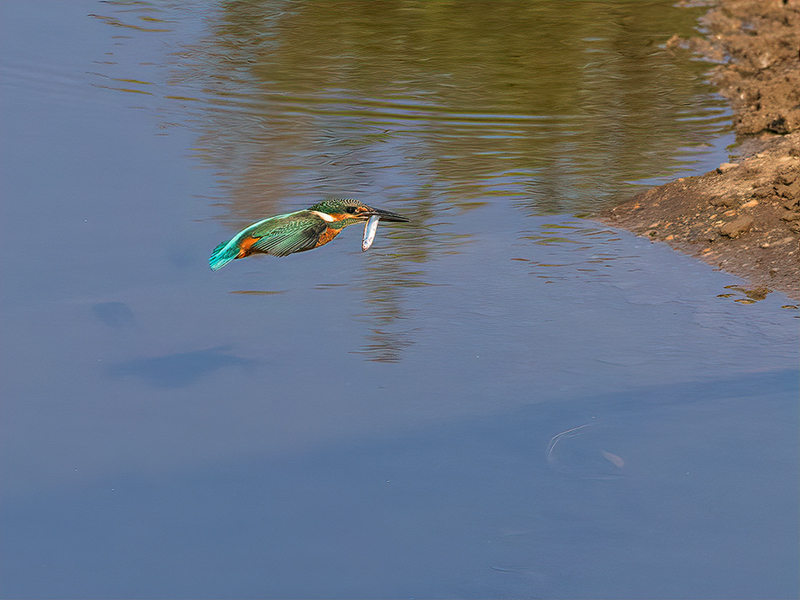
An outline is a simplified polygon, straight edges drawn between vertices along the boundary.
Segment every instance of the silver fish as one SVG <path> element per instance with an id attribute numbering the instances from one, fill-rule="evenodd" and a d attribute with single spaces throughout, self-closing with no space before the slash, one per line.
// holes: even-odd
<path id="1" fill-rule="evenodd" d="M 362 251 L 367 251 L 373 243 L 377 230 L 380 218 L 378 215 L 372 215 L 365 225 L 362 243 Z"/>

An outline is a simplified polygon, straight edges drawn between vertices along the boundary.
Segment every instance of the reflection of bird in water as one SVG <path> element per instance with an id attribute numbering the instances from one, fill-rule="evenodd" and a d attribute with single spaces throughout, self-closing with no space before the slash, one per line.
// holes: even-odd
<path id="1" fill-rule="evenodd" d="M 370 207 L 355 199 L 337 199 L 323 201 L 303 210 L 271 217 L 254 223 L 237 234 L 229 241 L 221 244 L 215 248 L 209 260 L 210 267 L 214 270 L 219 269 L 232 260 L 245 257 L 253 253 L 264 253 L 279 257 L 316 248 L 330 242 L 347 226 L 366 222 L 372 217 L 391 222 L 408 222 L 407 218 L 391 212 Z"/>

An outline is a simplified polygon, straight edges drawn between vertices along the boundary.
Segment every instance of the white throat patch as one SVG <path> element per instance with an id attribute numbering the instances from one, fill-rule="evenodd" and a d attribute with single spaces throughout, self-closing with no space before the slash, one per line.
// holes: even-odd
<path id="1" fill-rule="evenodd" d="M 333 222 L 335 219 L 331 216 L 325 213 L 319 211 L 311 210 L 313 211 L 309 211 L 322 219 L 327 222 Z"/>

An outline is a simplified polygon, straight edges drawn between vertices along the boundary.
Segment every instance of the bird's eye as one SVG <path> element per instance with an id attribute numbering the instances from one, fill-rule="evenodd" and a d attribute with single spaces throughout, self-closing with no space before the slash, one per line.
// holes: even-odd
<path id="1" fill-rule="evenodd" d="M 350 214 L 354 214 L 356 211 L 356 207 L 350 206 L 346 207 L 346 212 Z"/>

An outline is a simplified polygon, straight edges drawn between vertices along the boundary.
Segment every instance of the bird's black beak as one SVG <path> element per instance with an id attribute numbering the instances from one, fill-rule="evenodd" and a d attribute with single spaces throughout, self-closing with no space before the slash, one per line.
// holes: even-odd
<path id="1" fill-rule="evenodd" d="M 373 208 L 370 208 L 368 212 L 360 213 L 368 217 L 377 216 L 383 221 L 394 222 L 409 222 L 409 219 L 396 213 L 385 210 Z"/>

